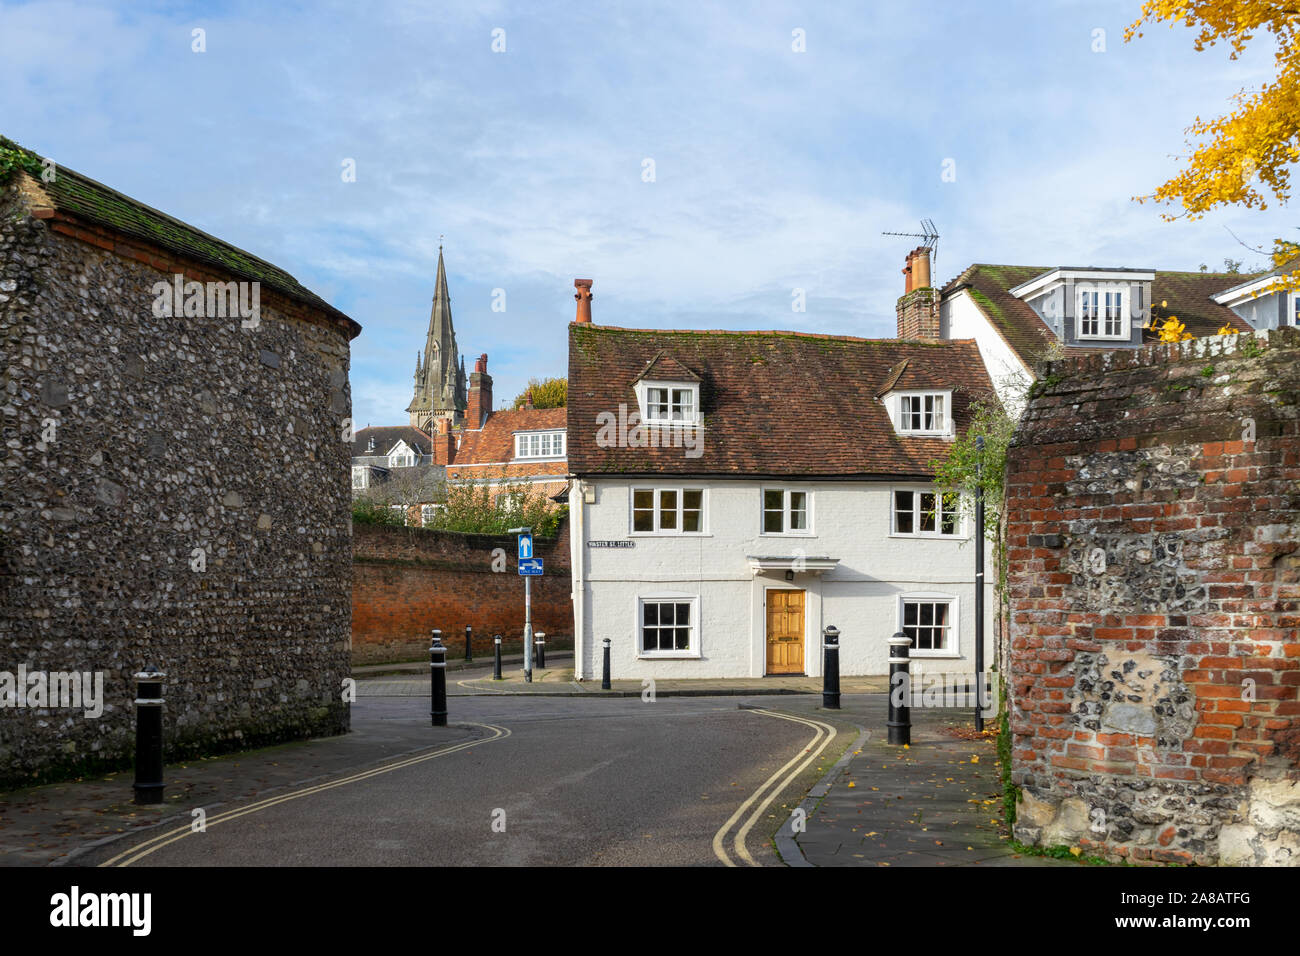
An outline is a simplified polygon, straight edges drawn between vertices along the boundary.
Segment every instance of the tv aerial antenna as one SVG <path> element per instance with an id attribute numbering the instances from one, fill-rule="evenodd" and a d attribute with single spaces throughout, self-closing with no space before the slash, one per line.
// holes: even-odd
<path id="1" fill-rule="evenodd" d="M 931 251 L 933 260 L 937 262 L 938 241 L 940 237 L 936 227 L 930 218 L 920 220 L 922 232 L 918 233 L 904 232 L 883 232 L 881 235 L 910 237 L 923 240 L 922 246 Z"/>

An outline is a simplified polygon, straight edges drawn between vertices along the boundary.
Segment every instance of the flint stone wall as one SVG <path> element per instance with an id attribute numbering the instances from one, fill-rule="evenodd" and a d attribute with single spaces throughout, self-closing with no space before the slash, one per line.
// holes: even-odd
<path id="1" fill-rule="evenodd" d="M 103 671 L 106 703 L 101 717 L 89 720 L 81 711 L 8 707 L 0 710 L 0 784 L 11 785 L 57 774 L 128 764 L 134 747 L 133 674 L 151 663 L 166 671 L 164 722 L 168 759 L 308 736 L 343 733 L 350 722 L 340 683 L 349 673 L 349 621 L 351 580 L 349 446 L 341 437 L 350 412 L 348 336 L 302 304 L 262 287 L 260 326 L 244 330 L 239 318 L 154 318 L 152 286 L 178 272 L 198 281 L 238 279 L 151 249 L 152 265 L 110 251 L 113 237 L 73 238 L 30 215 L 13 186 L 0 189 L 0 552 L 0 671 Z M 207 568 L 194 571 L 200 549 Z"/>
<path id="2" fill-rule="evenodd" d="M 1227 336 L 1051 363 L 1036 387 L 1009 452 L 1006 501 L 1013 781 L 1023 789 L 1015 835 L 1027 844 L 1076 845 L 1112 858 L 1208 864 L 1300 865 L 1300 360 L 1300 331 L 1288 328 L 1263 335 Z"/>

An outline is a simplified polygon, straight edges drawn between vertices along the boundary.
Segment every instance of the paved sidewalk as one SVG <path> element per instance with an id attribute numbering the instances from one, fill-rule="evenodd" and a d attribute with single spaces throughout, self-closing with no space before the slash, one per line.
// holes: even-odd
<path id="1" fill-rule="evenodd" d="M 1002 789 L 994 736 L 964 740 L 953 731 L 973 732 L 973 718 L 969 710 L 912 708 L 912 743 L 906 748 L 887 744 L 887 697 L 880 696 L 845 701 L 843 711 L 819 711 L 856 721 L 869 731 L 868 739 L 849 758 L 796 839 L 807 861 L 817 866 L 1075 866 L 1074 862 L 1017 854 L 1010 844 L 1001 809 Z"/>
<path id="2" fill-rule="evenodd" d="M 611 680 L 611 690 L 603 691 L 599 680 L 575 681 L 570 654 L 564 666 L 534 670 L 532 683 L 525 683 L 520 664 L 503 668 L 503 680 L 493 680 L 491 667 L 447 674 L 448 696 L 466 696 L 507 694 L 532 696 L 641 697 L 649 688 L 640 680 Z M 822 679 L 798 676 L 733 679 L 697 679 L 655 680 L 653 690 L 657 697 L 791 695 L 821 694 Z M 431 690 L 427 663 L 421 676 L 392 675 L 367 678 L 358 673 L 357 692 L 359 697 L 429 696 Z M 889 683 L 886 676 L 842 679 L 842 694 L 884 693 Z"/>

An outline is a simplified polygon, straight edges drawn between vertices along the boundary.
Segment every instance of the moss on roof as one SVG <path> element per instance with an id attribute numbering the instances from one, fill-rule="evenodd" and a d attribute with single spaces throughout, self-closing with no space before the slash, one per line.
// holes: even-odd
<path id="1" fill-rule="evenodd" d="M 22 170 L 35 177 L 39 177 L 42 170 L 41 160 L 35 154 L 0 135 L 0 187 L 5 186 L 17 170 Z"/>
<path id="2" fill-rule="evenodd" d="M 360 332 L 360 325 L 303 286 L 290 274 L 270 263 L 66 167 L 53 166 L 54 176 L 42 177 L 44 166 L 41 156 L 0 135 L 0 188 L 19 171 L 27 173 L 58 210 L 214 267 L 244 279 L 258 282 L 307 305 L 347 321 L 353 337 Z"/>

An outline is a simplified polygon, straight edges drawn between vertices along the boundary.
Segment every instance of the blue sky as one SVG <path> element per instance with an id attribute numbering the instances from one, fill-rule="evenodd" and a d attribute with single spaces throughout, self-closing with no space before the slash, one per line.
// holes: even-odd
<path id="1" fill-rule="evenodd" d="M 487 351 L 498 401 L 512 398 L 529 378 L 564 374 L 574 277 L 594 278 L 594 320 L 631 327 L 784 328 L 868 336 L 891 336 L 907 240 L 880 235 L 932 218 L 942 234 L 935 274 L 943 282 L 974 261 L 1195 269 L 1230 257 L 1259 263 L 1224 227 L 1256 246 L 1296 229 L 1285 209 L 1219 212 L 1194 222 L 1163 223 L 1156 208 L 1130 200 L 1168 178 L 1192 118 L 1222 113 L 1232 93 L 1267 79 L 1272 51 L 1263 46 L 1234 63 L 1222 47 L 1195 53 L 1188 29 L 1157 26 L 1130 44 L 1122 40 L 1140 2 L 901 2 L 384 3 L 0 3 L 0 133 L 277 264 L 359 321 L 366 330 L 353 344 L 353 403 L 358 425 L 404 423 L 415 353 L 422 348 L 442 234 L 460 351 L 468 361 Z M 191 51 L 193 29 L 206 30 L 206 53 Z M 807 312 L 792 312 L 794 289 L 806 290 Z M 505 289 L 505 312 L 492 312 L 493 289 Z M 355 183 L 340 176 L 345 159 L 356 161 Z M 492 51 L 495 29 L 504 31 L 505 52 Z M 806 51 L 792 50 L 795 30 L 803 30 Z M 642 178 L 646 159 L 654 160 L 654 182 Z"/>

